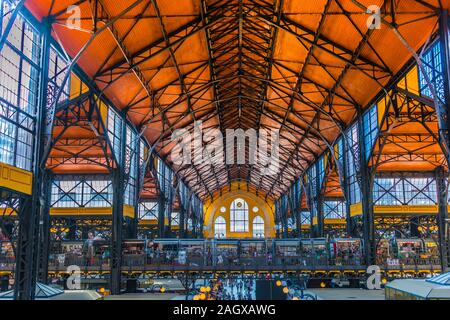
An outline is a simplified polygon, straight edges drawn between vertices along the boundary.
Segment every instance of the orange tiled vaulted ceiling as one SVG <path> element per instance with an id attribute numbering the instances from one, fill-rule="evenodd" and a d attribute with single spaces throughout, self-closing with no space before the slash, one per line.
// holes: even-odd
<path id="1" fill-rule="evenodd" d="M 171 133 L 180 127 L 192 130 L 194 121 L 203 121 L 203 128 L 219 128 L 224 134 L 227 129 L 280 129 L 280 171 L 273 175 L 263 175 L 258 165 L 190 165 L 174 167 L 199 194 L 205 196 L 223 188 L 235 180 L 242 180 L 263 194 L 276 198 L 312 163 L 356 116 L 413 56 L 390 25 L 395 24 L 399 33 L 414 50 L 419 50 L 437 29 L 438 15 L 434 8 L 449 7 L 448 1 L 428 0 L 169 0 L 26 0 L 26 6 L 39 20 L 50 15 L 53 19 L 53 35 L 73 58 L 89 42 L 78 63 L 115 106 L 125 111 L 130 121 L 145 132 L 145 136 L 161 155 L 171 161 L 170 154 L 174 144 L 171 140 Z M 384 20 L 379 29 L 368 29 L 366 8 L 372 5 L 380 6 Z M 75 4 L 81 9 L 80 28 L 71 29 L 65 24 L 72 13 L 66 9 Z M 116 20 L 89 43 L 91 36 L 112 20 Z"/>

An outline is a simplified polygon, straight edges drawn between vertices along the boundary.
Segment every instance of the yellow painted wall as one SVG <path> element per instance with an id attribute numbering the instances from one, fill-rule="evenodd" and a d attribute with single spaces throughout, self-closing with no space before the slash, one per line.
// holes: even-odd
<path id="1" fill-rule="evenodd" d="M 217 217 L 221 216 L 225 218 L 227 225 L 227 238 L 251 238 L 253 234 L 252 225 L 253 219 L 257 216 L 261 216 L 265 223 L 265 238 L 271 238 L 275 237 L 274 218 L 274 206 L 273 202 L 267 202 L 252 192 L 247 192 L 247 188 L 241 186 L 241 190 L 238 190 L 237 183 L 233 183 L 230 192 L 228 187 L 224 189 L 221 196 L 217 196 L 213 201 L 205 202 L 204 206 L 205 218 L 204 234 L 205 238 L 214 238 L 214 222 Z M 230 232 L 230 225 L 229 221 L 230 213 L 230 207 L 233 201 L 238 198 L 241 198 L 247 202 L 249 211 L 249 232 L 245 233 Z M 255 206 L 259 208 L 259 211 L 255 214 L 252 210 Z M 226 207 L 226 212 L 224 213 L 220 212 L 220 207 Z"/>
<path id="2" fill-rule="evenodd" d="M 438 214 L 438 205 L 374 205 L 374 215 L 389 215 L 402 214 L 406 215 L 413 214 Z M 362 215 L 363 213 L 362 203 L 358 203 L 350 206 L 350 213 L 352 217 L 355 216 Z M 450 204 L 448 207 L 450 211 Z"/>
<path id="3" fill-rule="evenodd" d="M 70 207 L 66 208 L 50 208 L 50 216 L 58 216 L 62 217 L 67 216 L 77 216 L 81 217 L 90 216 L 112 216 L 113 212 L 113 208 L 111 207 L 92 208 L 80 207 Z M 134 218 L 135 216 L 134 207 L 128 205 L 124 205 L 124 209 L 123 213 L 124 217 Z"/>
<path id="4" fill-rule="evenodd" d="M 9 165 L 4 163 L 0 163 L 0 187 L 2 187 L 25 194 L 30 195 L 32 194 L 32 184 L 33 178 L 32 173 Z"/>

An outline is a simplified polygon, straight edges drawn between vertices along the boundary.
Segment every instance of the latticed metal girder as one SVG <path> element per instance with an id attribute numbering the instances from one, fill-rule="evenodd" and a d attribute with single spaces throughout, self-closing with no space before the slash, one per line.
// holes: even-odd
<path id="1" fill-rule="evenodd" d="M 287 0 L 199 0 L 183 18 L 169 27 L 169 19 L 177 19 L 180 14 L 171 12 L 157 0 L 134 1 L 120 7 L 128 10 L 119 17 L 106 1 L 76 1 L 83 9 L 83 22 L 92 16 L 94 37 L 104 28 L 114 42 L 89 71 L 105 95 L 117 95 L 117 87 L 132 79 L 135 91 L 119 106 L 143 130 L 158 153 L 170 163 L 169 155 L 174 145 L 170 135 L 178 128 L 185 128 L 192 132 L 194 121 L 202 121 L 211 128 L 219 128 L 224 137 L 226 129 L 279 129 L 281 137 L 280 157 L 281 167 L 277 175 L 269 176 L 260 173 L 260 165 L 248 163 L 249 153 L 245 155 L 248 164 L 198 165 L 174 169 L 203 198 L 211 196 L 234 180 L 245 181 L 268 198 L 277 198 L 287 190 L 292 181 L 305 171 L 367 104 L 362 87 L 359 93 L 350 83 L 354 78 L 358 82 L 368 81 L 372 90 L 380 90 L 399 69 L 373 36 L 376 31 L 366 28 L 354 11 L 358 9 L 367 14 L 367 8 L 358 1 L 352 1 L 352 6 L 341 0 L 325 0 L 316 5 L 314 14 Z M 383 24 L 389 31 L 397 28 L 396 22 L 405 8 L 405 4 L 382 0 Z M 437 18 L 438 11 L 435 5 L 420 0 L 411 2 L 419 11 L 414 19 L 403 21 L 401 27 Z M 151 21 L 155 36 L 147 43 L 134 43 L 136 31 L 141 30 L 141 20 Z M 352 37 L 345 41 L 329 31 L 337 20 L 336 16 Z M 58 22 L 66 12 L 62 6 L 56 10 L 52 4 L 49 9 L 51 18 Z M 194 41 L 200 58 L 194 61 L 194 55 L 184 60 L 184 55 Z M 161 77 L 162 70 L 171 68 L 171 77 Z M 289 43 L 298 54 L 289 58 Z M 149 134 L 145 127 L 152 127 L 153 132 Z M 305 15 L 305 22 L 300 19 L 301 15 Z M 198 43 L 205 36 L 206 42 Z"/>

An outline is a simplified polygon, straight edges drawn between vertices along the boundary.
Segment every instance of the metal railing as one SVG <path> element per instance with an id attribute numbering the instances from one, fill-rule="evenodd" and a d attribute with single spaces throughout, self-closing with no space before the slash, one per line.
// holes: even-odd
<path id="1" fill-rule="evenodd" d="M 162 239 L 153 241 L 135 240 L 125 241 L 123 246 L 122 265 L 124 269 L 145 270 L 166 269 L 186 267 L 194 269 L 235 269 L 233 268 L 263 270 L 268 267 L 272 269 L 277 268 L 283 269 L 290 268 L 300 269 L 341 268 L 356 268 L 365 264 L 364 258 L 359 249 L 355 252 L 347 250 L 338 251 L 334 256 L 328 248 L 321 243 L 316 249 L 309 241 L 304 247 L 299 240 L 245 240 L 225 241 Z M 94 245 L 95 249 L 86 250 L 85 242 L 54 243 L 49 258 L 49 268 L 60 270 L 76 264 L 82 269 L 101 269 L 106 270 L 110 268 L 109 245 L 104 243 Z M 377 257 L 377 264 L 383 269 L 419 269 L 430 268 L 437 271 L 440 265 L 439 258 L 433 256 L 427 257 L 426 256 L 397 259 L 390 259 L 386 257 Z M 0 269 L 2 263 L 10 265 L 11 261 L 0 258 Z"/>

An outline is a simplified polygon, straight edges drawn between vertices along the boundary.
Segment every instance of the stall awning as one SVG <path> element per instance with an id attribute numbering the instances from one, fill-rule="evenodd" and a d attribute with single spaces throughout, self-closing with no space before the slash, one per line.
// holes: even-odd
<path id="1" fill-rule="evenodd" d="M 63 294 L 64 292 L 63 290 L 57 289 L 47 285 L 40 283 L 36 283 L 35 292 L 35 298 L 37 299 L 41 299 L 50 298 Z M 5 292 L 0 293 L 0 300 L 9 300 L 14 299 L 14 290 L 10 290 Z"/>
<path id="2" fill-rule="evenodd" d="M 426 280 L 428 282 L 441 285 L 445 285 L 450 286 L 450 272 L 449 272 L 431 278 Z"/>
<path id="3" fill-rule="evenodd" d="M 386 288 L 389 288 L 397 290 L 425 299 L 450 299 L 450 286 L 448 285 L 437 284 L 433 282 L 429 282 L 428 280 L 410 279 L 397 279 L 386 285 Z"/>

